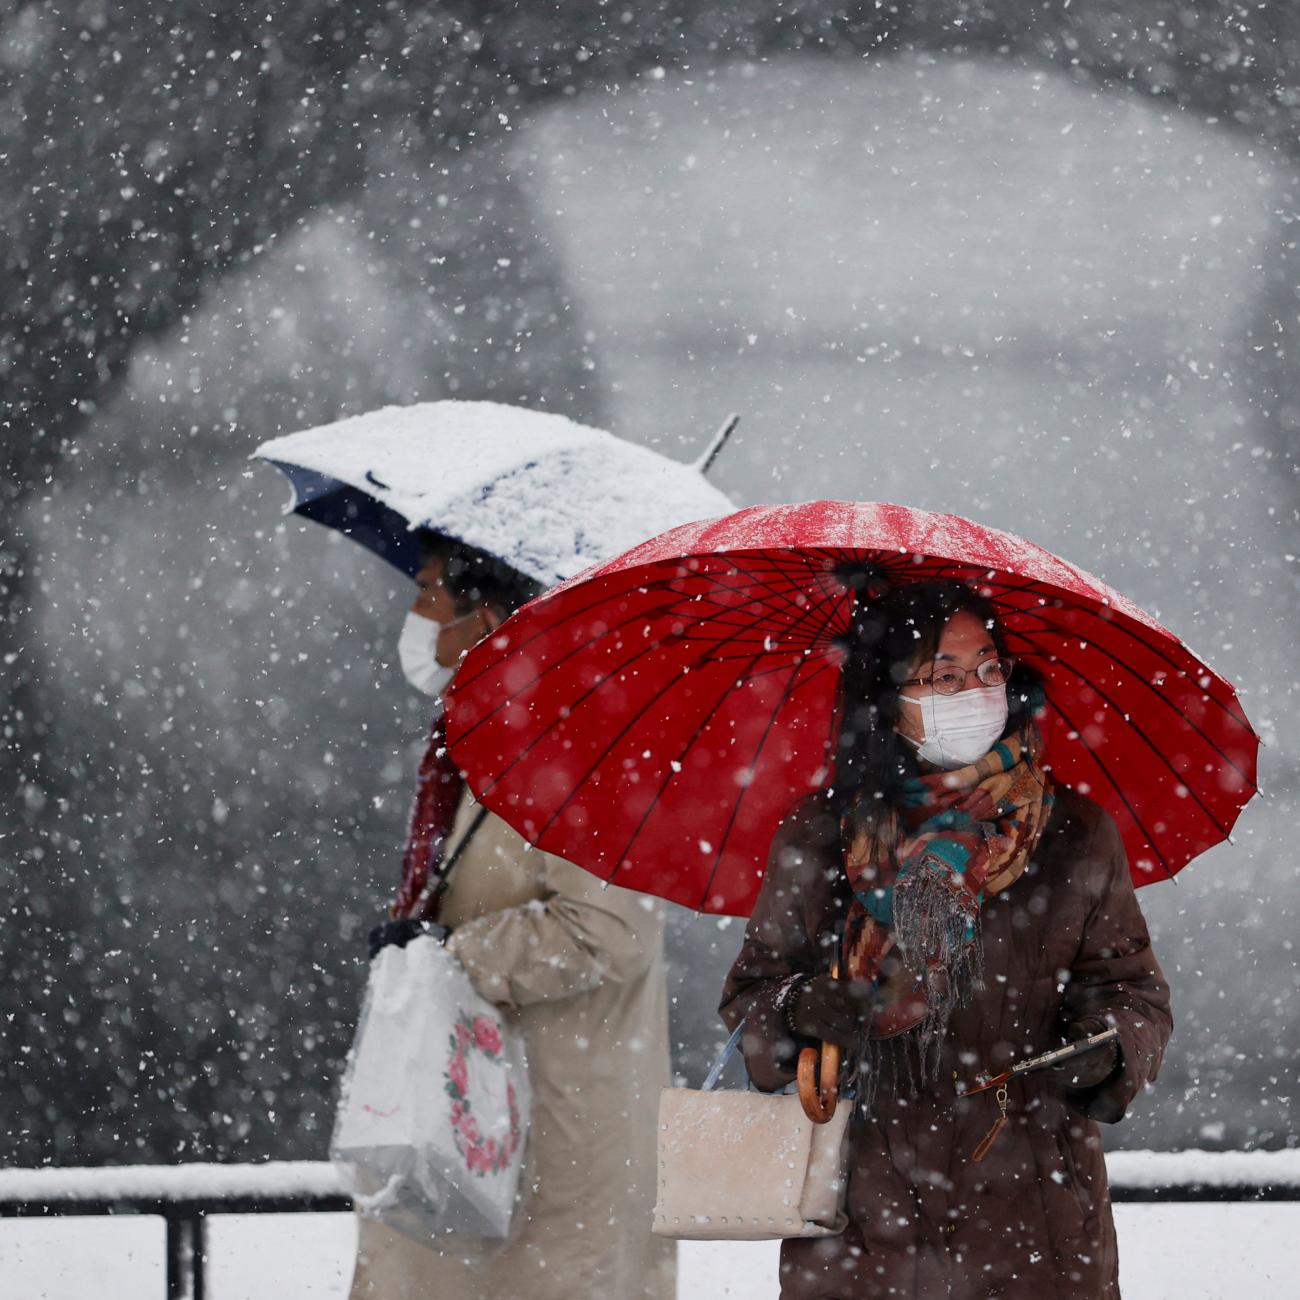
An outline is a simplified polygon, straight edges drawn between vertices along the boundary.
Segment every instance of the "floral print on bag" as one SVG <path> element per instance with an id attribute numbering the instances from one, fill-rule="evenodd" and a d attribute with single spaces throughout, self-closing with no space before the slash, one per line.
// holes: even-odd
<path id="1" fill-rule="evenodd" d="M 448 1041 L 451 1053 L 445 1075 L 444 1089 L 452 1099 L 451 1118 L 456 1145 L 469 1171 L 478 1176 L 503 1173 L 508 1167 L 521 1141 L 520 1118 L 513 1080 L 506 1080 L 509 1132 L 505 1138 L 482 1135 L 470 1098 L 470 1070 L 477 1057 L 498 1068 L 507 1068 L 502 1056 L 504 1043 L 500 1027 L 491 1017 L 482 1014 L 472 1017 L 462 1012 Z"/>

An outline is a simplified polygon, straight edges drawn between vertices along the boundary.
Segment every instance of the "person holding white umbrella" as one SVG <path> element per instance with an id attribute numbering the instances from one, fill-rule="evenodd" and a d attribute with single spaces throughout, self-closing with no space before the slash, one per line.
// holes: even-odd
<path id="1" fill-rule="evenodd" d="M 417 591 L 398 641 L 402 669 L 413 686 L 435 699 L 435 720 L 420 776 L 394 918 L 371 943 L 401 942 L 420 921 L 436 920 L 477 991 L 500 1008 L 525 1039 L 533 1104 L 530 1144 L 515 1218 L 506 1241 L 455 1238 L 419 1243 L 363 1216 L 351 1294 L 354 1300 L 543 1300 L 602 1295 L 638 1300 L 671 1300 L 676 1288 L 673 1247 L 648 1232 L 654 1193 L 654 1107 L 669 1070 L 661 911 L 639 895 L 603 886 L 584 870 L 533 848 L 507 824 L 474 804 L 443 746 L 440 699 L 466 651 L 528 599 L 592 563 L 678 522 L 725 513 L 731 505 L 698 471 L 560 417 L 487 403 L 441 402 L 384 411 L 266 443 L 255 455 L 276 464 L 295 483 L 296 511 L 349 534 L 415 578 Z"/>

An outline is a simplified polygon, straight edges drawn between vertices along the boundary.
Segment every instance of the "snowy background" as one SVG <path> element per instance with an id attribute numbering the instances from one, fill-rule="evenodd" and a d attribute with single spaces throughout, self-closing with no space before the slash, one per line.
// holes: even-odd
<path id="1" fill-rule="evenodd" d="M 20 533 L 39 574 L 7 672 L 25 675 L 25 712 L 5 722 L 20 758 L 44 772 L 1 801 L 0 1011 L 8 1038 L 0 1081 L 0 1164 L 321 1157 L 361 987 L 363 939 L 394 887 L 411 776 L 426 717 L 396 669 L 395 643 L 408 591 L 380 562 L 309 524 L 281 521 L 284 484 L 245 457 L 264 438 L 388 402 L 481 396 L 547 406 L 687 460 L 730 409 L 743 419 L 714 479 L 739 502 L 842 496 L 947 509 L 1026 535 L 1122 588 L 1231 679 L 1264 739 L 1264 796 L 1246 811 L 1236 840 L 1141 896 L 1175 994 L 1176 1033 L 1159 1087 L 1109 1139 L 1131 1147 L 1288 1145 L 1297 1081 L 1295 831 L 1300 752 L 1295 734 L 1297 321 L 1295 169 L 1255 135 L 1163 101 L 1009 58 L 907 53 L 869 62 L 792 56 L 654 74 L 515 114 L 493 140 L 426 158 L 399 139 L 370 147 L 364 186 L 249 254 L 134 352 L 123 382 L 87 407 L 78 438 L 5 527 Z M 711 1010 L 741 927 L 677 914 L 671 939 L 678 1070 L 694 1081 L 719 1034 Z"/>

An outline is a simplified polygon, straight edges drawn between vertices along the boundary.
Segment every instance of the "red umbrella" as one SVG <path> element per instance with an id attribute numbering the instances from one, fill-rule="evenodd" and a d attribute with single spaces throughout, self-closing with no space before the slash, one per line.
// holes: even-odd
<path id="1" fill-rule="evenodd" d="M 1102 803 L 1122 828 L 1136 884 L 1170 877 L 1192 858 L 1225 838 L 1255 788 L 1257 739 L 1232 689 L 1155 620 L 1094 577 L 1031 543 L 958 517 L 885 504 L 817 501 L 800 505 L 761 507 L 677 528 L 569 581 L 526 607 L 469 655 L 457 674 L 448 705 L 449 745 L 479 799 L 535 843 L 613 882 L 713 913 L 747 915 L 754 905 L 774 831 L 796 802 L 825 784 L 837 725 L 838 638 L 848 626 L 852 597 L 835 574 L 847 561 L 871 564 L 891 583 L 940 578 L 963 579 L 995 601 L 1011 653 L 1037 667 L 1048 685 L 1045 761 L 1057 779 Z"/>

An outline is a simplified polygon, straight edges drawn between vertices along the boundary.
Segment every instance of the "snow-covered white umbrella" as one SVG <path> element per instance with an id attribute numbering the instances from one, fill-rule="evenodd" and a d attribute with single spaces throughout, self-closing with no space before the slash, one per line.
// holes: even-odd
<path id="1" fill-rule="evenodd" d="M 290 511 L 337 529 L 413 577 L 421 565 L 413 530 L 425 526 L 492 554 L 548 588 L 644 539 L 679 524 L 730 513 L 734 504 L 702 476 L 708 453 L 694 464 L 684 464 L 556 414 L 497 403 L 451 400 L 385 408 L 264 442 L 252 455 L 277 467 L 290 479 L 294 493 Z"/>

